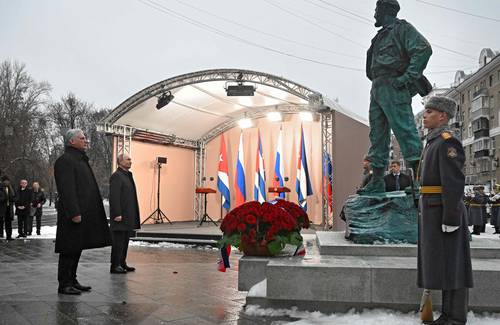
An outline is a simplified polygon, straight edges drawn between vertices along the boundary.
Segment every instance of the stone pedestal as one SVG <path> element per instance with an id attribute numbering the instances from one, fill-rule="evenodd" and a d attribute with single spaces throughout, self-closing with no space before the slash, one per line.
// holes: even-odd
<path id="1" fill-rule="evenodd" d="M 393 243 L 416 243 L 418 230 L 417 222 L 418 214 L 412 195 L 408 195 L 402 191 L 390 192 L 375 195 L 354 195 L 348 198 L 343 209 L 346 225 L 346 238 L 356 243 L 362 244 Z"/>

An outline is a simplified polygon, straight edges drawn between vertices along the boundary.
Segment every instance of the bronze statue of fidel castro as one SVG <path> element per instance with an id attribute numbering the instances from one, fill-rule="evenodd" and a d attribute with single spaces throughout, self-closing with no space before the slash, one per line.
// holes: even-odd
<path id="1" fill-rule="evenodd" d="M 422 96 L 427 95 L 432 88 L 429 82 L 422 74 L 432 53 L 431 44 L 409 23 L 396 17 L 400 7 L 396 0 L 377 0 L 375 12 L 375 27 L 382 27 L 373 39 L 367 54 L 366 70 L 367 76 L 372 82 L 369 113 L 371 146 L 368 153 L 373 171 L 372 179 L 366 186 L 358 191 L 361 195 L 385 192 L 385 186 L 383 176 L 388 163 L 390 144 L 390 130 L 392 129 L 397 139 L 404 157 L 415 174 L 419 162 L 422 146 L 416 127 L 411 106 L 412 97 L 418 93 Z"/>

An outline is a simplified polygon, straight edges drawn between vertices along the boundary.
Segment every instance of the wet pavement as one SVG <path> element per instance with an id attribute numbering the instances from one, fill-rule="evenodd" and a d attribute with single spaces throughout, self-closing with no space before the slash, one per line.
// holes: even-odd
<path id="1" fill-rule="evenodd" d="M 0 325 L 27 324 L 165 324 L 173 325 L 190 324 L 200 325 L 211 324 L 271 324 L 276 318 L 251 317 L 242 313 L 246 292 L 237 292 L 237 259 L 241 256 L 232 254 L 231 258 L 232 268 L 225 273 L 216 271 L 217 250 L 209 249 L 179 249 L 130 246 L 127 263 L 137 268 L 136 272 L 125 274 L 109 274 L 110 247 L 83 251 L 77 274 L 80 283 L 92 286 L 92 291 L 78 296 L 57 295 L 57 263 L 58 255 L 53 252 L 54 247 L 53 240 L 32 240 L 0 241 Z"/>

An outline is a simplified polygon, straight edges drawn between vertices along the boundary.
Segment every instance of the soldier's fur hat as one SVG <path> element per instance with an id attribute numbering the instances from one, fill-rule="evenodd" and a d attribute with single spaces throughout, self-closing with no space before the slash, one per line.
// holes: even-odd
<path id="1" fill-rule="evenodd" d="M 454 117 L 456 112 L 456 104 L 454 100 L 450 98 L 443 96 L 433 96 L 428 99 L 428 100 L 425 105 L 425 108 L 428 108 L 447 113 L 450 119 Z"/>
<path id="2" fill-rule="evenodd" d="M 392 15 L 396 16 L 400 9 L 400 6 L 397 0 L 378 0 L 376 4 L 377 6 L 384 7 L 385 10 L 386 8 L 387 13 Z"/>

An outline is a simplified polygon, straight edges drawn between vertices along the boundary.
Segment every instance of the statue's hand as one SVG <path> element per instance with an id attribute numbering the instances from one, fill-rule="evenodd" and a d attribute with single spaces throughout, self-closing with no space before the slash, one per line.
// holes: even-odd
<path id="1" fill-rule="evenodd" d="M 405 87 L 406 85 L 406 80 L 402 76 L 400 77 L 394 78 L 392 82 L 393 87 L 395 87 L 397 89 L 401 89 Z"/>

